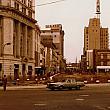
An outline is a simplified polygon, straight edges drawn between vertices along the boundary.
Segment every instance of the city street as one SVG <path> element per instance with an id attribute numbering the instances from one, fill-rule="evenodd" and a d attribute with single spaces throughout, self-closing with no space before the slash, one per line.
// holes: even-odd
<path id="1" fill-rule="evenodd" d="M 110 85 L 99 85 L 95 84 L 97 85 L 88 85 L 80 90 L 65 90 L 57 91 L 59 90 L 53 91 L 49 90 L 46 88 L 45 87 L 41 88 L 29 88 L 8 90 L 5 92 L 4 93 L 1 89 L 0 92 L 0 110 L 110 110 Z"/>

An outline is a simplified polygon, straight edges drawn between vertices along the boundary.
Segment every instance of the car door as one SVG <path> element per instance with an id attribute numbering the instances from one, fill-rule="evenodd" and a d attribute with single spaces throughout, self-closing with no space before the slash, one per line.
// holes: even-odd
<path id="1" fill-rule="evenodd" d="M 67 79 L 64 84 L 64 85 L 66 88 L 71 87 L 71 80 L 69 79 Z"/>
<path id="2" fill-rule="evenodd" d="M 76 81 L 77 80 L 73 79 L 71 81 L 71 87 L 76 87 L 77 83 L 76 85 Z"/>

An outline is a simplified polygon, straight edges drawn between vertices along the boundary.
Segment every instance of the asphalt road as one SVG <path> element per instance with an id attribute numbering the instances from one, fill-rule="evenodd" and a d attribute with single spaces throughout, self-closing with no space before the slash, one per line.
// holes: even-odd
<path id="1" fill-rule="evenodd" d="M 46 88 L 29 89 L 17 90 L 8 90 L 5 92 L 4 93 L 1 89 L 0 92 L 0 110 L 110 110 L 110 86 L 89 86 L 85 87 L 80 90 L 67 90 L 57 91 L 59 90 L 53 91 L 49 90 Z"/>

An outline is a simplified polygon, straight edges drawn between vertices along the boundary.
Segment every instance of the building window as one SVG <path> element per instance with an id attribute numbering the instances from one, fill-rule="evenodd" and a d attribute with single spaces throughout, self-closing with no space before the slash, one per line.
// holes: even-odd
<path id="1" fill-rule="evenodd" d="M 103 66 L 104 62 L 101 62 L 101 66 Z"/>
<path id="2" fill-rule="evenodd" d="M 1 4 L 1 0 L 0 1 L 0 6 Z"/>
<path id="3" fill-rule="evenodd" d="M 101 54 L 101 59 L 103 59 L 103 54 Z"/>
<path id="4" fill-rule="evenodd" d="M 32 66 L 28 66 L 28 73 L 26 74 L 31 75 L 32 75 Z M 29 77 L 29 79 L 30 79 L 30 78 Z"/>
<path id="5" fill-rule="evenodd" d="M 14 69 L 19 69 L 19 64 L 14 64 Z"/>
<path id="6" fill-rule="evenodd" d="M 88 28 L 86 31 L 86 34 L 88 34 Z"/>
<path id="7" fill-rule="evenodd" d="M 32 11 L 29 10 L 28 12 L 28 16 L 31 17 L 32 17 Z"/>
<path id="8" fill-rule="evenodd" d="M 26 0 L 22 0 L 22 3 L 25 4 L 26 4 Z"/>
<path id="9" fill-rule="evenodd" d="M 2 27 L 2 17 L 0 15 L 0 27 Z"/>
<path id="10" fill-rule="evenodd" d="M 28 7 L 30 7 L 31 9 L 32 5 L 32 0 L 28 0 Z"/>
<path id="11" fill-rule="evenodd" d="M 107 59 L 110 59 L 110 54 L 107 54 Z"/>
<path id="12" fill-rule="evenodd" d="M 110 61 L 108 61 L 107 64 L 107 66 L 110 66 Z"/>
<path id="13" fill-rule="evenodd" d="M 16 1 L 14 4 L 15 9 L 19 10 L 19 5 Z"/>
<path id="14" fill-rule="evenodd" d="M 26 8 L 22 7 L 22 12 L 26 14 Z"/>

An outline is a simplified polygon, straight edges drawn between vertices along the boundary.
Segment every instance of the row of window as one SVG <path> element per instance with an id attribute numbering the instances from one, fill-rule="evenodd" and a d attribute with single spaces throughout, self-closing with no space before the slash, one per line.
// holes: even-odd
<path id="1" fill-rule="evenodd" d="M 107 59 L 110 59 L 110 54 L 107 54 L 103 55 L 105 54 L 101 54 L 101 60 L 102 58 L 103 60 L 105 55 Z"/>
<path id="2" fill-rule="evenodd" d="M 92 23 L 92 26 L 99 26 L 100 25 L 98 21 L 96 20 L 95 19 Z"/>
<path id="3" fill-rule="evenodd" d="M 102 46 L 101 49 L 107 49 L 107 48 L 106 44 L 105 46 Z M 87 44 L 86 48 L 88 51 L 88 47 L 89 47 Z"/>
<path id="4" fill-rule="evenodd" d="M 103 43 L 107 43 L 108 42 L 108 38 L 106 38 L 106 40 L 102 38 L 100 38 L 100 42 Z M 88 42 L 88 35 L 86 38 L 86 42 Z"/>
<path id="5" fill-rule="evenodd" d="M 22 0 L 20 1 L 24 4 L 27 4 L 28 2 L 28 7 L 32 7 L 32 0 Z"/>
<path id="6" fill-rule="evenodd" d="M 14 8 L 20 11 L 20 7 L 19 3 L 15 2 L 14 4 Z M 22 6 L 21 10 L 25 15 L 26 13 L 26 7 L 24 6 Z M 32 17 L 32 10 L 28 10 L 28 16 L 31 17 Z M 30 5 L 27 6 L 32 8 L 32 5 L 28 4 Z"/>
<path id="7" fill-rule="evenodd" d="M 101 30 L 100 32 L 101 36 L 108 36 L 108 31 L 103 31 Z M 91 30 L 94 32 L 98 32 L 98 30 Z M 88 29 L 86 29 L 86 34 L 88 34 Z"/>
<path id="8" fill-rule="evenodd" d="M 110 66 L 110 62 L 108 61 L 108 62 L 105 62 L 105 64 L 104 64 L 104 62 L 101 62 L 101 66 L 104 66 L 106 64 L 106 65 L 109 65 Z M 107 64 L 106 63 L 107 63 Z"/>

